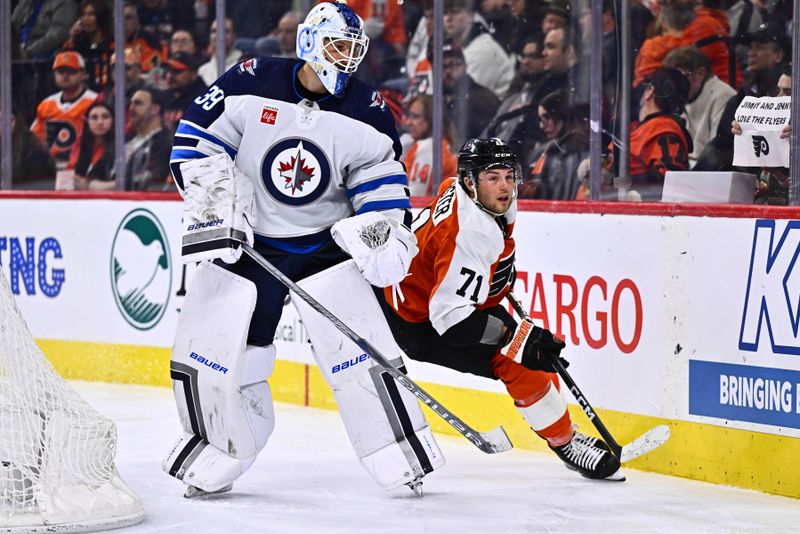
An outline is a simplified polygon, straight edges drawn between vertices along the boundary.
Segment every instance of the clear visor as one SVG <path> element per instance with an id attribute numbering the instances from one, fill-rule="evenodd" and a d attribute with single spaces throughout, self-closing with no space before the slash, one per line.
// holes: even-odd
<path id="1" fill-rule="evenodd" d="M 322 37 L 323 49 L 325 58 L 334 68 L 343 73 L 350 74 L 354 73 L 363 59 L 367 51 L 369 39 L 365 36 L 361 36 L 352 32 L 325 32 Z"/>

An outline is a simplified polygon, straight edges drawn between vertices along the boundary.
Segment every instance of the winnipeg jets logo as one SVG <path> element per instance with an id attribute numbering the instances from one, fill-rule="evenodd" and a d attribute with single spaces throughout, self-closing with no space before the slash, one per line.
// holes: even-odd
<path id="1" fill-rule="evenodd" d="M 314 168 L 305 165 L 306 159 L 303 154 L 302 141 L 298 147 L 296 156 L 292 156 L 290 162 L 279 162 L 279 172 L 286 182 L 284 189 L 290 190 L 293 197 L 297 191 L 302 192 L 304 184 L 312 179 L 314 172 Z"/>
<path id="2" fill-rule="evenodd" d="M 382 111 L 385 107 L 386 103 L 379 91 L 375 90 L 373 93 L 371 98 L 372 102 L 371 101 L 370 107 L 379 107 Z"/>
<path id="3" fill-rule="evenodd" d="M 239 65 L 239 71 L 242 73 L 247 73 L 252 76 L 256 76 L 254 71 L 257 65 L 257 59 L 253 58 L 255 59 L 250 59 L 243 62 Z"/>
<path id="4" fill-rule="evenodd" d="M 298 206 L 308 204 L 318 199 L 328 187 L 330 180 L 330 165 L 324 152 L 314 143 L 308 139 L 290 138 L 279 142 L 268 150 L 262 163 L 262 175 L 264 184 L 269 194 L 281 203 Z"/>

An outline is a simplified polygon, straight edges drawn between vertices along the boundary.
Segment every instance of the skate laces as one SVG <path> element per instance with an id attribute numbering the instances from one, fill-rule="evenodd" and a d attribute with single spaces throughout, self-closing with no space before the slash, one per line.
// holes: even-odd
<path id="1" fill-rule="evenodd" d="M 595 439 L 590 436 L 584 435 L 575 430 L 573 438 L 563 449 L 566 458 L 572 463 L 584 469 L 591 470 L 595 469 L 606 451 L 598 448 L 594 445 Z"/>

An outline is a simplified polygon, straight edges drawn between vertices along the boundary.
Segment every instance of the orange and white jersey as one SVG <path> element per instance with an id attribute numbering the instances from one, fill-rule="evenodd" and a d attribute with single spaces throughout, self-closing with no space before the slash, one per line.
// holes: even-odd
<path id="1" fill-rule="evenodd" d="M 433 196 L 433 182 L 441 182 L 441 177 L 437 178 L 432 176 L 433 162 L 433 141 L 430 137 L 414 142 L 404 156 L 404 162 L 408 175 L 410 193 L 412 197 Z M 442 139 L 442 176 L 453 176 L 457 171 L 457 158 L 451 153 L 449 141 Z"/>
<path id="2" fill-rule="evenodd" d="M 509 291 L 513 273 L 514 245 L 512 233 L 516 212 L 516 201 L 502 219 L 503 229 L 499 220 L 478 207 L 454 177 L 443 182 L 435 200 L 419 214 L 413 226 L 418 242 L 419 252 L 412 261 L 408 275 L 402 282 L 396 299 L 392 287 L 385 288 L 385 297 L 403 319 L 410 322 L 430 321 L 440 335 L 472 314 L 475 308 L 484 309 L 498 305 Z"/>
<path id="3" fill-rule="evenodd" d="M 57 159 L 66 161 L 74 144 L 78 143 L 83 130 L 87 110 L 97 98 L 97 93 L 87 88 L 80 97 L 70 102 L 63 102 L 61 92 L 56 93 L 44 99 L 37 108 L 36 118 L 31 126 L 31 131 L 44 142 L 51 152 Z"/>

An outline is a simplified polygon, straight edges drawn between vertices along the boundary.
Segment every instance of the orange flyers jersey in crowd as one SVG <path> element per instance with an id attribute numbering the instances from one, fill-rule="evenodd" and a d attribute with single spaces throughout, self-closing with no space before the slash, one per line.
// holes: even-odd
<path id="1" fill-rule="evenodd" d="M 633 84 L 634 87 L 638 86 L 644 79 L 648 75 L 660 68 L 664 58 L 672 49 L 680 47 L 681 40 L 679 36 L 664 34 L 647 39 L 643 42 L 635 61 L 634 79 Z"/>
<path id="2" fill-rule="evenodd" d="M 648 116 L 642 123 L 633 123 L 630 136 L 630 173 L 631 177 L 647 174 L 650 170 L 655 169 L 663 176 L 667 170 L 688 170 L 688 155 L 691 150 L 685 130 L 670 116 L 666 114 L 661 113 Z"/>
<path id="3" fill-rule="evenodd" d="M 431 174 L 433 162 L 433 138 L 426 138 L 413 143 L 404 158 L 404 163 L 408 173 L 409 189 L 412 197 L 433 196 L 433 181 L 441 182 L 441 177 L 437 180 L 433 180 Z M 451 153 L 449 141 L 442 139 L 442 177 L 454 176 L 457 172 L 457 158 Z"/>
<path id="4" fill-rule="evenodd" d="M 413 74 L 409 83 L 409 95 L 412 97 L 423 94 L 433 95 L 432 65 L 427 58 L 423 58 L 416 63 Z"/>
<path id="5" fill-rule="evenodd" d="M 730 71 L 728 41 L 730 34 L 726 11 L 717 9 L 699 8 L 695 19 L 683 32 L 681 46 L 697 46 L 709 59 L 713 73 L 725 83 L 729 83 Z M 736 78 L 737 88 L 742 81 L 742 75 L 737 65 Z"/>
<path id="6" fill-rule="evenodd" d="M 404 320 L 412 322 L 430 321 L 440 335 L 472 314 L 475 307 L 483 309 L 498 305 L 509 291 L 514 269 L 514 242 L 512 234 L 516 211 L 516 201 L 504 217 L 507 222 L 505 233 L 494 217 L 479 208 L 453 177 L 443 182 L 434 201 L 419 214 L 413 225 L 418 242 L 419 251 L 412 261 L 407 277 L 402 281 L 396 299 L 392 287 L 385 288 L 385 298 Z"/>
<path id="7" fill-rule="evenodd" d="M 138 37 L 132 41 L 126 43 L 125 48 L 133 51 L 134 55 L 140 59 L 140 64 L 142 73 L 147 73 L 159 66 L 166 56 L 165 50 L 161 49 L 155 44 L 142 37 Z"/>
<path id="8" fill-rule="evenodd" d="M 727 40 L 729 33 L 727 22 L 722 20 L 718 15 L 718 10 L 707 9 L 703 8 L 697 11 L 696 17 L 682 33 L 678 36 L 668 34 L 660 35 L 645 40 L 636 58 L 633 87 L 637 86 L 643 81 L 645 77 L 659 68 L 667 54 L 675 48 L 694 45 L 698 47 L 710 60 L 712 71 L 723 81 L 729 83 L 729 69 Z M 737 70 L 737 86 L 741 80 L 741 73 Z"/>
<path id="9" fill-rule="evenodd" d="M 388 43 L 405 45 L 407 40 L 404 23 L 402 5 L 395 0 L 348 0 L 348 5 L 365 21 L 369 18 L 375 17 L 383 20 L 384 24 L 384 29 L 381 36 L 382 40 Z"/>
<path id="10" fill-rule="evenodd" d="M 74 144 L 78 143 L 83 130 L 86 112 L 97 97 L 97 93 L 86 88 L 83 94 L 72 102 L 62 102 L 62 91 L 54 94 L 44 99 L 37 108 L 36 118 L 31 127 L 31 131 L 41 139 L 49 148 L 55 158 L 66 161 Z"/>

